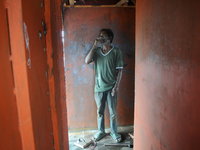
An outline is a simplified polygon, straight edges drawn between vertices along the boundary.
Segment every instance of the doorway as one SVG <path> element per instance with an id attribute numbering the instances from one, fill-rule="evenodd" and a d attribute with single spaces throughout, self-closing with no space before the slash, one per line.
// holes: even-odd
<path id="1" fill-rule="evenodd" d="M 135 43 L 135 8 L 117 7 L 107 7 L 109 8 L 101 7 L 93 7 L 88 8 L 65 8 L 63 15 L 64 39 L 65 66 L 66 88 L 67 109 L 68 121 L 68 126 L 69 132 L 90 130 L 97 128 L 97 123 L 96 119 L 97 117 L 95 100 L 94 99 L 94 67 L 92 63 L 88 65 L 83 62 L 88 52 L 91 48 L 93 44 L 94 40 L 99 35 L 99 31 L 103 28 L 109 28 L 113 30 L 114 34 L 113 46 L 115 46 L 121 49 L 123 56 L 124 65 L 122 79 L 120 85 L 120 89 L 118 95 L 118 105 L 117 109 L 118 115 L 118 126 L 126 126 L 133 125 L 134 115 L 134 89 Z M 106 107 L 105 116 L 105 123 L 106 127 L 109 127 L 109 113 Z"/>

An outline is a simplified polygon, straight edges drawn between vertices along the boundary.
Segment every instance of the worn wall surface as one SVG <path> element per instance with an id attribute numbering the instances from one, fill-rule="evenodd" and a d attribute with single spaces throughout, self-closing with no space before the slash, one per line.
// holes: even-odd
<path id="1" fill-rule="evenodd" d="M 50 24 L 51 28 L 46 30 L 50 30 L 51 34 L 52 42 L 49 48 L 51 49 L 51 57 L 53 60 L 53 64 L 52 68 L 50 68 L 51 75 L 50 76 L 54 78 L 55 86 L 55 107 L 57 114 L 58 133 L 59 143 L 59 148 L 62 150 L 69 150 L 68 133 L 67 114 L 66 95 L 66 91 L 64 65 L 64 56 L 62 38 L 62 30 L 61 9 L 61 1 L 59 0 L 51 0 L 51 7 L 50 5 L 51 11 L 51 20 Z"/>
<path id="2" fill-rule="evenodd" d="M 53 139 L 54 141 L 53 135 L 53 131 L 50 104 L 49 90 L 48 79 L 47 53 L 47 51 L 43 48 L 46 48 L 46 38 L 44 34 L 45 19 L 44 16 L 44 4 L 41 0 L 30 1 L 22 0 L 23 21 L 24 35 L 25 38 L 26 50 L 27 72 L 28 76 L 29 94 L 31 106 L 31 112 L 33 124 L 33 129 L 35 145 L 35 149 L 51 149 L 53 150 L 54 146 Z M 39 31 L 41 34 L 41 39 L 39 36 Z M 43 22 L 44 25 L 42 25 L 42 20 Z"/>
<path id="3" fill-rule="evenodd" d="M 191 1 L 189 2 L 185 0 L 179 1 L 170 0 L 166 1 L 154 0 L 138 0 L 136 4 L 136 60 L 135 103 L 134 150 L 155 150 L 159 149 L 172 150 L 197 150 L 200 146 L 200 106 L 199 95 L 200 89 L 200 41 L 200 17 L 199 13 L 200 1 Z"/>
<path id="4" fill-rule="evenodd" d="M 86 65 L 84 62 L 86 56 L 92 46 L 94 41 L 99 35 L 99 31 L 103 28 L 111 28 L 115 35 L 113 45 L 119 47 L 123 54 L 124 65 L 123 74 L 118 95 L 118 105 L 117 109 L 118 115 L 118 125 L 126 125 L 133 124 L 134 90 L 134 67 L 135 33 L 135 9 L 133 8 L 67 8 L 64 12 L 64 31 L 65 37 L 64 41 L 65 59 L 66 82 L 68 113 L 68 117 L 69 129 L 71 130 L 87 128 L 93 128 L 97 126 L 96 119 L 96 106 L 94 98 L 94 71 L 93 64 Z M 108 127 L 109 123 L 109 116 L 108 109 L 106 109 L 105 123 Z"/>
<path id="5" fill-rule="evenodd" d="M 22 149 L 22 146 L 18 124 L 19 124 L 17 108 L 16 99 L 14 92 L 14 84 L 12 63 L 10 58 L 11 54 L 10 47 L 9 30 L 7 22 L 8 20 L 7 10 L 3 4 L 4 4 L 4 0 L 0 0 L 1 5 L 0 6 L 0 18 L 1 22 L 0 27 L 0 71 L 1 69 L 0 78 L 0 85 L 1 83 L 0 90 L 0 117 L 1 121 L 0 126 L 1 131 L 0 138 L 1 143 L 0 144 L 1 149 L 4 150 Z"/>

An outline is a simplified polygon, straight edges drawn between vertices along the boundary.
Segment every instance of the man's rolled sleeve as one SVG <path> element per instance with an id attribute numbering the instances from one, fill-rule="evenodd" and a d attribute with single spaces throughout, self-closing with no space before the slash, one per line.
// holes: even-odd
<path id="1" fill-rule="evenodd" d="M 123 61 L 122 54 L 120 49 L 118 49 L 117 55 L 116 68 L 117 69 L 123 69 Z"/>

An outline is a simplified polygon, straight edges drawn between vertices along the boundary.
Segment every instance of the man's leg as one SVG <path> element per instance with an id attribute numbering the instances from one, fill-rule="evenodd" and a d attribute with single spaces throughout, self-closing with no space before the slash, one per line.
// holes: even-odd
<path id="1" fill-rule="evenodd" d="M 111 94 L 112 90 L 108 90 L 107 93 L 107 101 L 110 115 L 110 119 L 111 133 L 117 133 L 117 113 L 116 109 L 117 105 L 117 95 L 113 96 L 111 96 Z"/>
<path id="2" fill-rule="evenodd" d="M 97 119 L 98 127 L 98 131 L 102 133 L 105 133 L 105 128 L 104 119 L 105 103 L 106 100 L 103 92 L 95 92 L 95 99 L 97 107 Z"/>
<path id="3" fill-rule="evenodd" d="M 117 113 L 116 109 L 117 105 L 117 95 L 113 96 L 111 94 L 112 90 L 108 90 L 107 93 L 107 100 L 110 116 L 110 122 L 111 130 L 111 134 L 110 134 L 115 141 L 117 142 L 121 142 L 122 140 L 121 135 L 117 133 Z"/>

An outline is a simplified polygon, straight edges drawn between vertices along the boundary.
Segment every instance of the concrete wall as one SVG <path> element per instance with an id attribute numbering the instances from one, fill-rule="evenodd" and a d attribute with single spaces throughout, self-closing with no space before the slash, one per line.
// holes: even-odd
<path id="1" fill-rule="evenodd" d="M 65 54 L 66 79 L 68 114 L 68 121 L 70 130 L 89 128 L 93 128 L 97 127 L 96 120 L 96 105 L 94 99 L 94 73 L 93 64 L 87 65 L 84 63 L 84 59 L 92 46 L 94 41 L 99 35 L 99 31 L 103 28 L 111 28 L 115 35 L 113 45 L 119 47 L 123 54 L 124 65 L 123 74 L 118 95 L 118 105 L 117 109 L 118 113 L 118 125 L 126 125 L 133 124 L 134 92 L 134 66 L 135 40 L 135 8 L 66 8 L 64 14 L 64 24 L 65 40 L 64 44 Z M 109 123 L 109 114 L 107 109 L 106 111 L 105 123 L 108 127 Z"/>
<path id="2" fill-rule="evenodd" d="M 135 107 L 134 150 L 155 150 L 159 149 L 174 150 L 197 150 L 200 146 L 200 102 L 198 93 L 200 92 L 200 41 L 200 17 L 199 13 L 200 1 L 195 0 L 190 2 L 185 0 L 179 1 L 170 0 L 166 1 L 156 0 L 138 0 L 136 4 L 136 73 L 135 88 L 136 92 L 135 99 Z"/>

